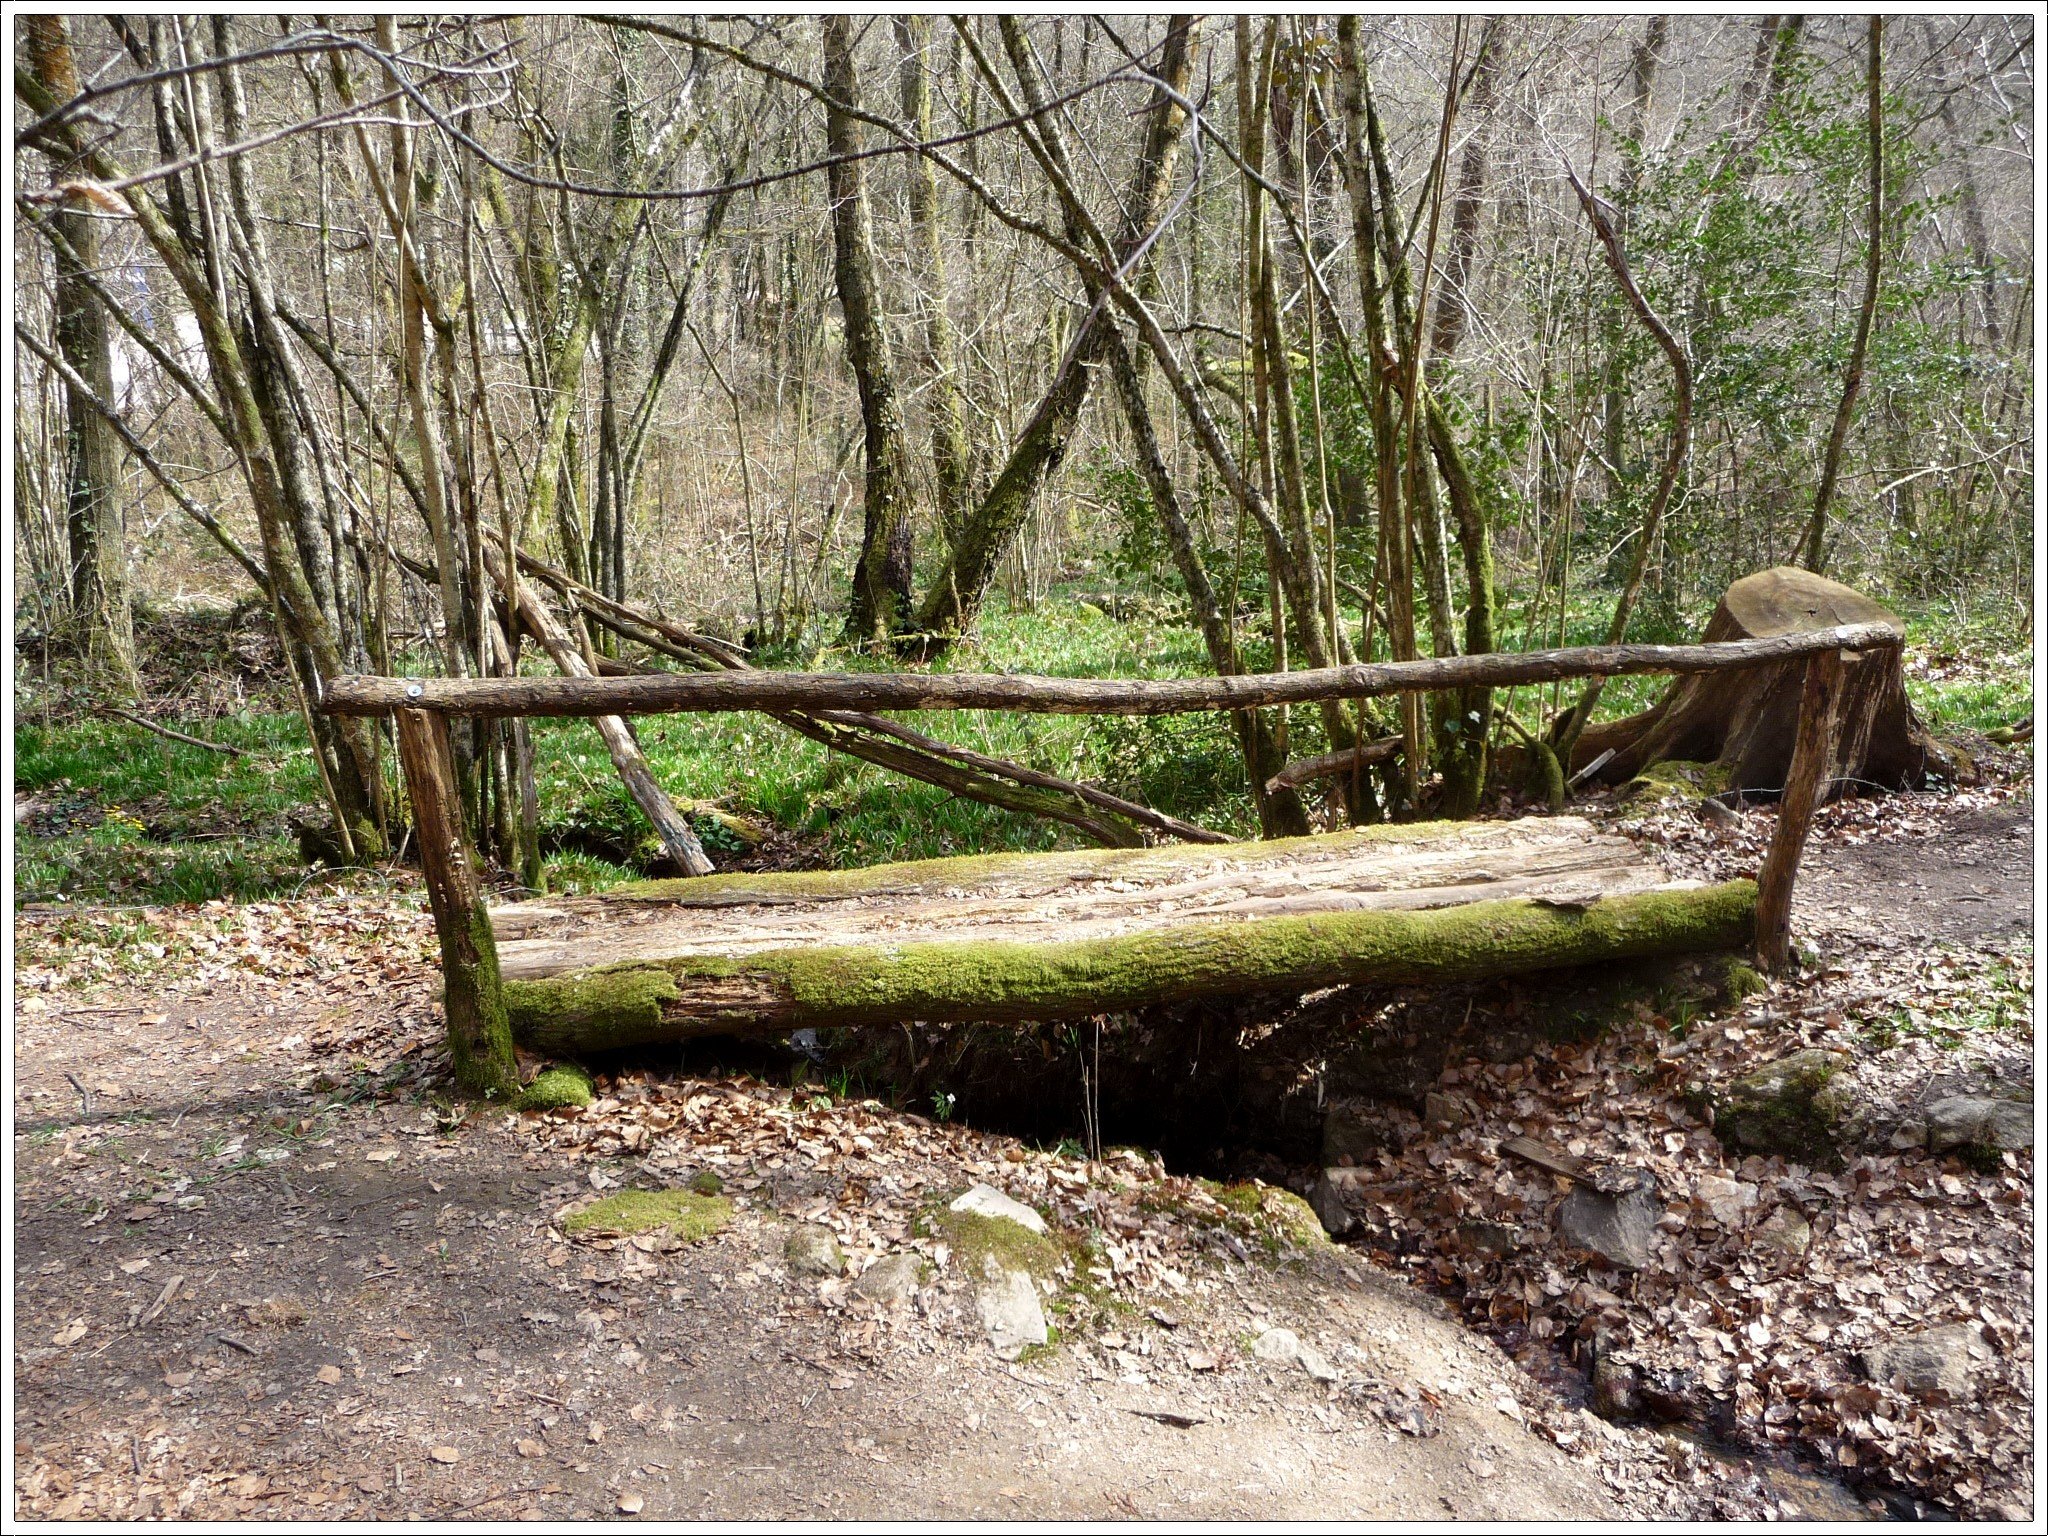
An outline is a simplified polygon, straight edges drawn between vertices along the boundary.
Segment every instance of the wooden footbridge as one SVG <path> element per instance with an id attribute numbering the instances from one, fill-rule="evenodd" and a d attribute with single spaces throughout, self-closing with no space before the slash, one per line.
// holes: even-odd
<path id="1" fill-rule="evenodd" d="M 1662 954 L 1749 949 L 1772 971 L 1788 956 L 1791 893 L 1805 837 L 1836 752 L 1844 655 L 1902 643 L 1894 625 L 1864 624 L 1716 644 L 1596 647 L 1168 681 L 1125 681 L 966 674 L 805 674 L 744 669 L 609 677 L 338 679 L 321 703 L 329 713 L 393 714 L 443 960 L 451 1050 L 463 1081 L 487 1094 L 517 1091 L 512 1042 L 563 1054 L 705 1034 L 922 1021 L 1051 1020 L 1215 994 L 1298 991 L 1345 983 L 1467 978 Z M 1794 662 L 1806 667 L 1798 734 L 1776 830 L 1759 878 L 1707 885 L 1670 879 L 1641 849 L 1576 817 L 1384 826 L 1296 839 L 951 858 L 824 873 L 711 875 L 625 886 L 597 896 L 488 907 L 456 801 L 447 716 L 595 716 L 748 710 L 829 718 L 854 710 L 1001 709 L 1071 713 L 1176 713 L 1620 674 L 1684 674 Z"/>

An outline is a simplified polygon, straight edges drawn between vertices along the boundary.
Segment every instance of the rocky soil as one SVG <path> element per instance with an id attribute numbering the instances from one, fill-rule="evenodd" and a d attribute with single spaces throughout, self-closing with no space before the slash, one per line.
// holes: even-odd
<path id="1" fill-rule="evenodd" d="M 1522 986 L 1460 1000 L 1396 1001 L 1399 1037 L 1415 1048 L 1379 1061 L 1380 1090 L 1337 1108 L 1314 1198 L 1333 1230 L 1442 1294 L 1531 1368 L 1566 1367 L 1588 1405 L 1618 1423 L 1679 1425 L 1722 1446 L 1824 1468 L 1891 1513 L 2023 1518 L 2032 1503 L 2033 1273 L 2032 805 L 2024 780 L 1964 794 L 1847 802 L 1823 811 L 1800 886 L 1794 924 L 1806 961 L 1799 977 L 1768 985 L 1738 973 L 1717 1001 L 1671 978 L 1616 980 L 1615 998 L 1637 994 L 1602 1033 L 1581 1027 L 1570 991 Z M 1614 822 L 1660 852 L 1673 872 L 1720 878 L 1753 872 L 1771 829 L 1769 808 L 1718 817 L 1676 800 L 1615 808 Z"/>
<path id="2" fill-rule="evenodd" d="M 23 916 L 15 1091 L 16 1509 L 29 1517 L 1132 1516 L 1579 1518 L 1786 1512 L 1805 1496 L 1696 1449 L 1590 1416 L 1368 1258 L 1328 1244 L 1300 1200 L 1266 1185 L 1207 1185 L 1131 1151 L 1092 1161 L 806 1088 L 648 1067 L 601 1077 L 591 1106 L 521 1114 L 469 1109 L 444 1093 L 425 921 L 415 898 L 392 894 L 251 906 Z M 672 1221 L 638 1222 L 633 1194 L 663 1194 Z"/>
<path id="3" fill-rule="evenodd" d="M 1480 988 L 1312 999 L 1286 1023 L 1231 1016 L 1249 1064 L 1229 1113 L 1284 1112 L 1283 1154 L 1239 1159 L 1271 1181 L 1207 1182 L 1140 1150 L 1085 1156 L 791 1081 L 791 1060 L 668 1056 L 602 1065 L 591 1104 L 516 1114 L 461 1104 L 446 1091 L 427 920 L 404 886 L 298 903 L 21 913 L 16 927 L 16 1507 L 34 1517 L 1094 1516 L 1847 1518 L 1892 1511 L 2023 1518 L 2032 1501 L 2031 801 L 2011 782 L 1971 796 L 1849 803 L 1824 812 L 1795 924 L 1809 961 L 1800 978 L 1748 993 L 1739 974 L 1532 978 Z M 1617 811 L 1615 821 L 1682 872 L 1719 876 L 1754 868 L 1772 813 L 1712 819 L 1675 803 Z M 955 1107 L 932 1067 L 908 1103 Z"/>

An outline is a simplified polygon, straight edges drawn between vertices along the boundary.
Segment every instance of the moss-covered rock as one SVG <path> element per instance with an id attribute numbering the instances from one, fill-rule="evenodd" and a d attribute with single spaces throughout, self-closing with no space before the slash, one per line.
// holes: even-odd
<path id="1" fill-rule="evenodd" d="M 1253 1179 L 1223 1185 L 1206 1179 L 1199 1182 L 1212 1198 L 1242 1224 L 1241 1230 L 1256 1240 L 1269 1256 L 1276 1256 L 1285 1248 L 1327 1248 L 1329 1240 L 1322 1221 L 1308 1201 L 1290 1191 Z"/>
<path id="2" fill-rule="evenodd" d="M 574 1063 L 557 1063 L 546 1068 L 520 1094 L 512 1107 L 521 1110 L 547 1110 L 566 1107 L 588 1107 L 595 1094 L 595 1084 L 589 1073 Z"/>
<path id="3" fill-rule="evenodd" d="M 1737 957 L 1729 956 L 1721 960 L 1716 968 L 1718 987 L 1716 1001 L 1719 1006 L 1731 1007 L 1768 989 L 1768 982 L 1754 966 Z"/>
<path id="4" fill-rule="evenodd" d="M 1713 1098 L 1716 1132 L 1724 1145 L 1752 1152 L 1781 1155 L 1808 1165 L 1838 1165 L 1849 1130 L 1854 1101 L 1847 1079 L 1848 1058 L 1844 1053 L 1805 1048 L 1726 1084 Z"/>
<path id="5" fill-rule="evenodd" d="M 1617 798 L 1623 801 L 1653 802 L 1675 797 L 1691 803 L 1725 792 L 1730 786 L 1729 770 L 1720 764 L 1672 759 L 1650 763 L 1620 787 Z"/>
<path id="6" fill-rule="evenodd" d="M 1261 1208 L 1266 1220 L 1294 1247 L 1312 1249 L 1328 1247 L 1329 1239 L 1321 1220 L 1307 1200 L 1289 1190 L 1267 1187 Z"/>
<path id="7" fill-rule="evenodd" d="M 730 1200 L 685 1189 L 623 1190 L 607 1196 L 564 1219 L 563 1231 L 570 1236 L 625 1236 L 662 1231 L 684 1242 L 694 1242 L 718 1232 L 730 1222 L 733 1210 Z"/>
<path id="8" fill-rule="evenodd" d="M 931 1217 L 933 1234 L 943 1238 L 951 1248 L 954 1264 L 968 1275 L 979 1277 L 993 1269 L 1026 1273 L 1038 1279 L 1053 1279 L 1065 1257 L 1061 1247 L 1051 1236 L 1036 1234 L 1017 1222 L 966 1211 L 941 1209 Z"/>

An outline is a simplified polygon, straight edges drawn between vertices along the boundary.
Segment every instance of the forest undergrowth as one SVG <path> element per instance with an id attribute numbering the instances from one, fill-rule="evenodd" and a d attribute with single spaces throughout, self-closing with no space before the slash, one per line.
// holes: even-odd
<path id="1" fill-rule="evenodd" d="M 316 815 L 320 797 L 315 767 L 262 617 L 247 613 L 157 618 L 148 624 L 145 717 L 231 751 L 187 745 L 100 710 L 69 682 L 64 664 L 25 648 L 16 672 L 16 902 L 194 902 L 289 895 L 380 882 L 376 869 L 309 868 L 294 836 L 294 814 Z M 1072 846 L 1073 834 L 839 757 L 756 716 L 666 716 L 639 721 L 636 731 L 664 788 L 691 808 L 698 833 L 720 868 L 852 867 L 891 860 Z M 1173 815 L 1241 836 L 1256 834 L 1256 818 L 1234 743 L 1223 717 L 1006 716 L 974 712 L 925 715 L 922 727 L 951 742 L 1105 788 Z M 1199 637 L 1156 597 L 1112 596 L 1075 584 L 1032 608 L 999 606 L 947 668 L 1144 679 L 1205 672 Z M 660 870 L 661 851 L 586 723 L 536 721 L 537 774 L 547 886 L 557 892 L 589 892 Z M 2031 641 L 2008 625 L 1927 603 L 1906 606 L 1908 693 L 1936 734 L 2000 731 L 2031 714 Z M 882 664 L 831 645 L 784 646 L 768 664 L 854 670 Z M 1621 678 L 1603 694 L 1602 719 L 1645 706 L 1663 685 L 1658 678 Z M 1605 599 L 1596 593 L 1573 605 L 1563 635 L 1573 645 L 1600 639 Z M 1315 711 L 1293 711 L 1291 743 L 1299 756 L 1325 749 Z M 1523 689 L 1507 702 L 1531 725 L 1555 701 Z"/>

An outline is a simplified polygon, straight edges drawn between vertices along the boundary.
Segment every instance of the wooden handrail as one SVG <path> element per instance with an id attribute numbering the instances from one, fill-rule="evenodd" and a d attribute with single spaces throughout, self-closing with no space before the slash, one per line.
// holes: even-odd
<path id="1" fill-rule="evenodd" d="M 1892 624 L 1868 623 L 1769 637 L 1707 644 L 1590 646 L 1524 653 L 1496 653 L 1272 673 L 1157 680 L 1085 679 L 1003 674 L 891 673 L 813 673 L 754 670 L 599 677 L 398 678 L 348 675 L 331 682 L 319 706 L 330 715 L 371 715 L 406 709 L 479 717 L 640 715 L 681 712 L 980 709 L 1063 714 L 1159 715 L 1229 710 L 1408 692 L 1436 692 L 1477 685 L 1512 686 L 1591 676 L 1698 673 L 1749 667 L 1832 650 L 1855 651 L 1901 645 L 1904 634 Z"/>

